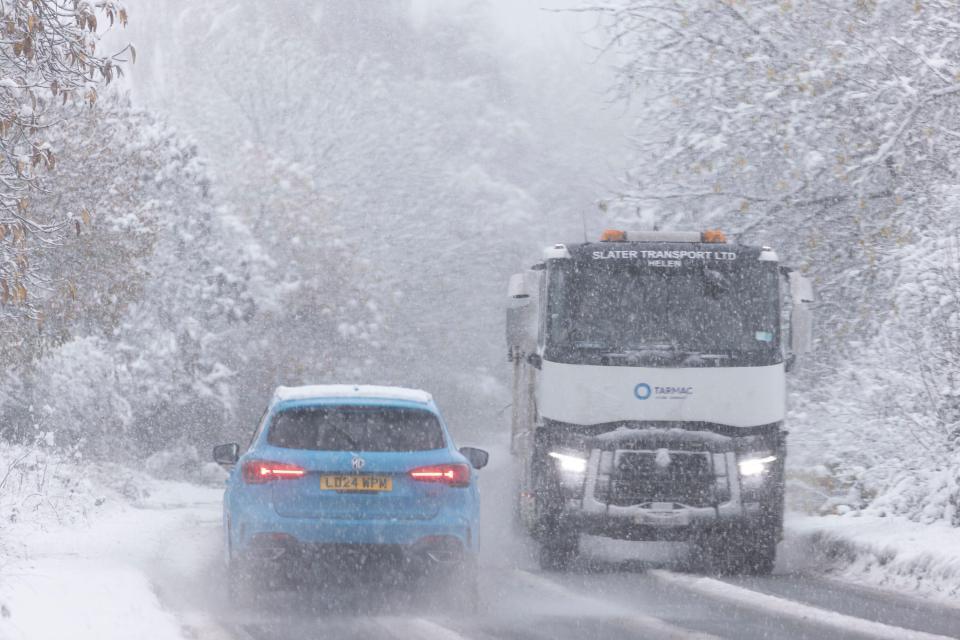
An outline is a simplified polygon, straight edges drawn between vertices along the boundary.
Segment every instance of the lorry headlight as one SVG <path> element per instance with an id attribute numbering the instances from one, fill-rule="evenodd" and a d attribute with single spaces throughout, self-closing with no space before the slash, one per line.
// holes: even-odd
<path id="1" fill-rule="evenodd" d="M 738 464 L 740 475 L 744 477 L 755 477 L 760 476 L 768 470 L 771 464 L 777 460 L 776 456 L 770 455 L 760 457 L 752 457 L 740 460 Z"/>
<path id="2" fill-rule="evenodd" d="M 585 473 L 587 466 L 587 459 L 573 455 L 557 452 L 551 452 L 547 454 L 558 462 L 561 471 L 572 473 Z"/>

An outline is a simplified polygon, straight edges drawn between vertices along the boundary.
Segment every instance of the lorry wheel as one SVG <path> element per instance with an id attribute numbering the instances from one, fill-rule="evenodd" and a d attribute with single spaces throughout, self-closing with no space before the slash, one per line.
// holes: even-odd
<path id="1" fill-rule="evenodd" d="M 777 543 L 776 537 L 770 532 L 765 530 L 748 531 L 742 542 L 741 556 L 738 568 L 741 573 L 764 576 L 772 573 L 775 563 Z"/>
<path id="2" fill-rule="evenodd" d="M 774 568 L 777 544 L 776 537 L 770 531 L 754 528 L 704 532 L 693 541 L 693 555 L 696 568 L 704 572 L 725 575 L 745 574 L 750 575 L 770 575 Z"/>
<path id="3" fill-rule="evenodd" d="M 731 572 L 732 549 L 730 548 L 732 537 L 729 532 L 712 530 L 700 531 L 690 542 L 691 546 L 691 558 L 694 570 L 706 573 L 726 574 Z"/>
<path id="4" fill-rule="evenodd" d="M 548 571 L 565 571 L 571 563 L 579 554 L 579 534 L 575 532 L 566 532 L 544 538 L 541 543 L 539 555 L 539 562 L 541 569 Z"/>

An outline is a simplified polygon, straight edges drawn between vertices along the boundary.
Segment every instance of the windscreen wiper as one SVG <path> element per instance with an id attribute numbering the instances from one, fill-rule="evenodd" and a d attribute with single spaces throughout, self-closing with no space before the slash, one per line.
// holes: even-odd
<path id="1" fill-rule="evenodd" d="M 684 358 L 683 363 L 689 366 L 690 364 L 710 361 L 717 362 L 731 360 L 733 356 L 729 353 L 713 353 L 690 351 L 684 353 Z"/>
<path id="2" fill-rule="evenodd" d="M 705 359 L 729 359 L 733 356 L 729 352 L 725 353 L 714 353 L 694 351 L 685 351 L 684 355 L 688 357 L 697 357 Z"/>
<path id="3" fill-rule="evenodd" d="M 603 355 L 615 357 L 620 356 L 627 357 L 633 355 L 668 352 L 672 354 L 681 352 L 679 348 L 675 343 L 652 343 L 650 344 L 630 345 L 630 346 L 617 349 L 612 349 Z"/>
<path id="4" fill-rule="evenodd" d="M 619 362 L 624 362 L 631 365 L 670 363 L 683 357 L 683 352 L 678 349 L 676 345 L 668 343 L 630 346 L 624 349 L 608 351 L 600 354 L 602 360 L 608 363 L 612 361 Z"/>

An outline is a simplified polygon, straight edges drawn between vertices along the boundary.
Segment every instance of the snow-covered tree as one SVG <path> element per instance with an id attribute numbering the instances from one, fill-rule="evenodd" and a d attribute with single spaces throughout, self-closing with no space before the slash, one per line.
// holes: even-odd
<path id="1" fill-rule="evenodd" d="M 959 6 L 955 1 L 781 2 L 746 0 L 640 1 L 625 0 L 594 7 L 604 17 L 620 69 L 619 95 L 636 102 L 644 116 L 637 121 L 637 157 L 618 197 L 613 199 L 613 215 L 651 226 L 723 226 L 746 241 L 775 245 L 789 260 L 814 276 L 821 300 L 818 306 L 819 352 L 801 377 L 804 393 L 795 399 L 806 419 L 799 440 L 818 444 L 808 450 L 859 482 L 871 474 L 883 476 L 870 490 L 875 493 L 895 468 L 913 468 L 921 459 L 933 467 L 951 464 L 948 449 L 955 444 L 957 380 L 947 372 L 958 327 L 954 249 L 960 228 L 955 212 L 957 196 L 941 185 L 956 183 L 960 143 L 955 124 L 960 116 L 960 34 L 953 19 Z M 865 430 L 876 436 L 873 448 L 858 447 Z"/>
<path id="2" fill-rule="evenodd" d="M 38 195 L 39 206 L 88 207 L 47 267 L 54 286 L 36 301 L 41 339 L 30 336 L 8 346 L 2 404 L 5 417 L 20 425 L 19 435 L 29 438 L 33 425 L 50 432 L 58 444 L 79 444 L 92 451 L 160 447 L 184 435 L 210 442 L 227 423 L 235 404 L 235 333 L 252 317 L 257 306 L 247 280 L 256 270 L 256 241 L 225 211 L 218 210 L 210 196 L 208 178 L 193 146 L 147 113 L 132 108 L 122 100 L 110 98 L 91 108 L 63 106 L 61 115 L 74 123 L 53 138 L 58 148 L 58 191 Z"/>
<path id="3" fill-rule="evenodd" d="M 275 283 L 333 279 L 316 288 L 332 295 L 319 306 L 305 296 L 278 313 L 276 326 L 314 325 L 312 365 L 303 369 L 303 381 L 356 379 L 421 386 L 433 390 L 463 429 L 491 425 L 506 401 L 494 378 L 505 373 L 501 344 L 504 282 L 544 241 L 560 239 L 571 225 L 550 229 L 560 219 L 571 218 L 578 237 L 582 232 L 580 205 L 602 167 L 585 170 L 576 151 L 584 133 L 549 127 L 529 111 L 530 94 L 521 95 L 490 44 L 492 28 L 484 22 L 483 2 L 413 21 L 409 2 L 305 3 L 217 2 L 166 5 L 163 23 L 176 28 L 157 40 L 164 69 L 150 68 L 164 88 L 151 101 L 172 111 L 180 124 L 192 127 L 215 168 L 218 187 L 253 226 L 280 274 Z M 323 327 L 324 304 L 349 316 L 351 308 L 365 310 L 374 303 L 377 328 L 363 341 Z M 308 238 L 327 239 L 314 248 L 314 270 L 304 259 Z M 562 193 L 554 189 L 558 174 L 566 176 Z M 296 207 L 283 191 L 299 190 Z M 271 165 L 285 174 L 265 179 Z M 370 312 L 364 311 L 357 321 L 367 326 Z M 238 66 L 237 51 L 249 53 Z M 297 236 L 306 244 L 300 247 L 290 244 Z M 150 92 L 150 82 L 135 88 Z"/>
<path id="4" fill-rule="evenodd" d="M 71 0 L 13 0 L 0 4 L 0 188 L 0 336 L 12 335 L 11 325 L 18 317 L 31 314 L 31 289 L 50 284 L 41 265 L 48 247 L 56 243 L 57 232 L 71 222 L 65 209 L 38 207 L 38 193 L 55 190 L 57 151 L 48 138 L 64 125 L 56 105 L 73 101 L 96 103 L 98 86 L 111 81 L 121 73 L 120 64 L 135 55 L 131 46 L 103 55 L 96 48 L 104 28 L 127 22 L 127 12 L 120 3 L 108 0 L 96 4 Z M 78 220 L 83 215 L 79 209 L 74 212 Z"/>
<path id="5" fill-rule="evenodd" d="M 240 376 L 249 404 L 245 407 L 249 413 L 261 411 L 263 401 L 276 385 L 335 379 L 359 380 L 374 367 L 373 358 L 388 340 L 383 330 L 384 312 L 391 310 L 391 300 L 370 294 L 378 287 L 379 272 L 363 247 L 363 237 L 338 223 L 338 203 L 320 192 L 314 175 L 300 166 L 273 155 L 268 149 L 248 143 L 240 149 L 232 168 L 244 179 L 233 187 L 230 196 L 239 219 L 245 221 L 263 253 L 261 281 L 257 295 L 258 312 L 244 332 L 245 339 Z"/>

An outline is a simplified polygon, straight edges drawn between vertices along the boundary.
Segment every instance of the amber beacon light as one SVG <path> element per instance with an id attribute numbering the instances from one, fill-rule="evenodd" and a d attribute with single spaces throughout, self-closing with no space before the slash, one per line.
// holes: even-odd
<path id="1" fill-rule="evenodd" d="M 726 243 L 727 241 L 725 234 L 719 230 L 706 230 L 701 233 L 701 241 L 704 243 Z"/>
<path id="2" fill-rule="evenodd" d="M 602 232 L 601 237 L 601 242 L 622 242 L 627 240 L 627 235 L 624 230 L 608 229 Z"/>

